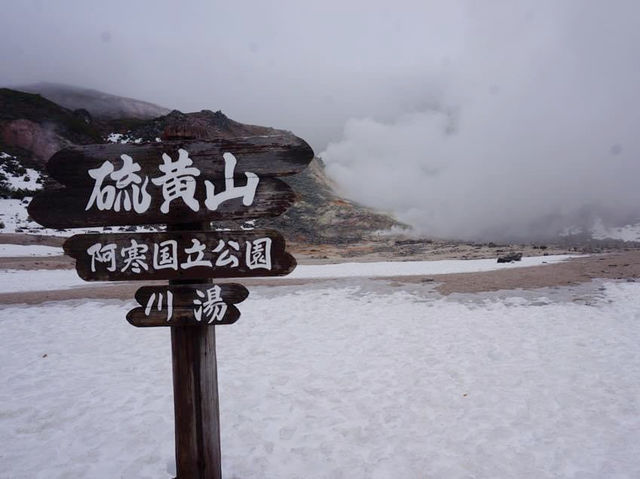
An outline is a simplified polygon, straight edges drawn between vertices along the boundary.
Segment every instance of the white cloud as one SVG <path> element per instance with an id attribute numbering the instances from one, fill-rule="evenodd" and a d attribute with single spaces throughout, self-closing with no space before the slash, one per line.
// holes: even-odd
<path id="1" fill-rule="evenodd" d="M 348 120 L 341 140 L 330 144 L 322 154 L 331 175 L 351 197 L 366 204 L 394 211 L 402 219 L 426 234 L 473 239 L 543 237 L 556 234 L 562 227 L 585 220 L 590 214 L 606 215 L 612 222 L 640 218 L 640 146 L 637 133 L 640 99 L 636 86 L 640 83 L 638 28 L 628 19 L 637 11 L 636 5 L 616 3 L 617 8 L 583 2 L 543 8 L 532 2 L 528 10 L 521 1 L 518 8 L 469 9 L 466 51 L 450 61 L 447 88 L 439 100 L 440 107 L 427 107 L 416 113 L 401 114 L 391 121 L 376 121 L 369 118 Z"/>

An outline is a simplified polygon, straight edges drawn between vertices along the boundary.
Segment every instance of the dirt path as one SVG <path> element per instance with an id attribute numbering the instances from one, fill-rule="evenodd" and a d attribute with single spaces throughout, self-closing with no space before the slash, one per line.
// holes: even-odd
<path id="1" fill-rule="evenodd" d="M 378 280 L 390 280 L 401 283 L 414 283 L 427 282 L 436 284 L 436 291 L 444 295 L 455 293 L 469 293 L 501 290 L 528 289 L 575 284 L 589 281 L 595 278 L 620 279 L 634 280 L 640 278 L 640 251 L 626 251 L 572 259 L 564 262 L 547 265 L 473 273 L 467 273 L 424 276 L 411 276 L 376 278 Z M 140 283 L 129 283 L 89 284 L 85 287 L 51 291 L 8 293 L 0 293 L 0 304 L 37 304 L 50 301 L 81 299 L 112 299 L 131 300 Z M 257 285 L 276 287 L 328 282 L 332 279 L 274 279 L 262 278 L 260 279 L 243 279 L 239 282 L 249 287 Z"/>
<path id="2" fill-rule="evenodd" d="M 640 278 L 640 251 L 632 251 L 576 258 L 560 263 L 530 267 L 498 270 L 478 273 L 449 274 L 432 277 L 439 284 L 435 289 L 443 295 L 454 293 L 469 293 L 518 289 L 532 289 L 546 287 L 571 285 L 590 281 L 595 278 L 616 279 L 635 279 Z M 421 278 L 410 278 L 414 281 L 425 281 Z M 398 281 L 407 281 L 407 278 L 397 278 Z"/>
<path id="3" fill-rule="evenodd" d="M 4 257 L 0 258 L 0 269 L 25 270 L 36 270 L 71 269 L 75 268 L 75 260 L 67 256 L 59 255 L 60 256 L 36 257 Z"/>

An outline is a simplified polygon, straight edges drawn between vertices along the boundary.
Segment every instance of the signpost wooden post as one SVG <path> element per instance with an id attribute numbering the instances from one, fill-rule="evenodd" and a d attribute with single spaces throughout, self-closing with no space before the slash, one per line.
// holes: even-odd
<path id="1" fill-rule="evenodd" d="M 285 241 L 277 231 L 267 230 L 211 231 L 211 221 L 267 217 L 280 215 L 295 201 L 295 195 L 288 185 L 275 177 L 299 173 L 313 158 L 313 150 L 302 140 L 292 135 L 273 134 L 202 141 L 191 140 L 136 144 L 89 145 L 60 151 L 49 160 L 47 171 L 61 186 L 46 189 L 35 196 L 29 207 L 29 215 L 43 226 L 57 228 L 160 224 L 167 225 L 166 232 L 113 234 L 84 234 L 71 237 L 64 244 L 65 253 L 75 258 L 78 275 L 88 281 L 169 280 L 169 286 L 144 286 L 135 295 L 139 306 L 126 315 L 132 325 L 142 327 L 171 326 L 177 479 L 218 479 L 222 477 L 215 335 L 215 325 L 235 323 L 241 314 L 235 305 L 248 297 L 248 291 L 240 284 L 214 284 L 211 279 L 285 275 L 295 268 L 296 260 L 285 251 Z"/>
<path id="2" fill-rule="evenodd" d="M 174 403 L 175 447 L 177 478 L 222 479 L 220 432 L 219 406 L 215 327 L 197 326 L 188 328 L 171 327 L 171 341 Z M 172 227 L 176 230 L 189 229 L 195 225 L 186 224 Z M 206 231 L 211 228 L 209 224 L 202 224 L 201 228 Z M 180 285 L 182 280 L 172 280 L 169 284 Z M 206 278 L 203 282 L 206 286 Z"/>

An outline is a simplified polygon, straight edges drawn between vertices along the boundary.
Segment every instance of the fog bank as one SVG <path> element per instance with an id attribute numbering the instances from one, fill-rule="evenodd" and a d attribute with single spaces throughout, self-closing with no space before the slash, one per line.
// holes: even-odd
<path id="1" fill-rule="evenodd" d="M 465 49 L 447 64 L 443 92 L 430 104 L 385 121 L 371 117 L 349 119 L 340 140 L 331 143 L 321 155 L 328 164 L 328 171 L 347 195 L 366 204 L 391 211 L 424 234 L 469 239 L 533 239 L 553 236 L 568 226 L 589 224 L 597 215 L 612 223 L 640 222 L 640 146 L 637 129 L 640 124 L 640 44 L 637 5 L 632 3 L 562 2 L 563 6 L 530 2 L 527 7 L 501 3 L 468 8 Z"/>

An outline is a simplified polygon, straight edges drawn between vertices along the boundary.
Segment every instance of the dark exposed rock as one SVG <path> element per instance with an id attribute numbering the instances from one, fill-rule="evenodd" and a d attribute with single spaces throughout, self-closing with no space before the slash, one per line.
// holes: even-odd
<path id="1" fill-rule="evenodd" d="M 502 256 L 500 256 L 497 260 L 498 263 L 508 263 L 512 262 L 519 261 L 522 259 L 522 253 L 512 253 Z"/>
<path id="2" fill-rule="evenodd" d="M 130 137 L 140 138 L 144 141 L 153 141 L 157 138 L 164 140 L 187 139 L 197 139 L 210 140 L 220 138 L 226 138 L 255 135 L 271 135 L 288 132 L 267 127 L 243 124 L 230 119 L 220 111 L 203 110 L 199 112 L 189 113 L 184 113 L 174 110 L 166 115 L 132 125 L 127 132 Z"/>
<path id="3" fill-rule="evenodd" d="M 38 163 L 44 165 L 51 155 L 62 148 L 74 144 L 55 132 L 54 129 L 45 127 L 33 121 L 25 119 L 17 119 L 0 124 L 0 141 L 5 144 L 30 152 L 34 160 Z"/>
<path id="4" fill-rule="evenodd" d="M 93 121 L 91 114 L 85 109 L 81 108 L 80 109 L 76 109 L 73 113 L 85 123 L 89 126 Z"/>
<path id="5" fill-rule="evenodd" d="M 61 106 L 39 95 L 22 92 L 4 88 L 0 88 L 0 126 L 18 120 L 27 120 L 38 125 L 45 130 L 49 130 L 68 141 L 77 144 L 100 143 L 103 139 L 100 131 L 87 123 L 72 111 Z"/>
<path id="6" fill-rule="evenodd" d="M 419 239 L 407 239 L 405 240 L 397 240 L 393 243 L 397 246 L 409 245 L 413 245 L 427 243 L 432 243 L 432 241 L 431 240 Z"/>

